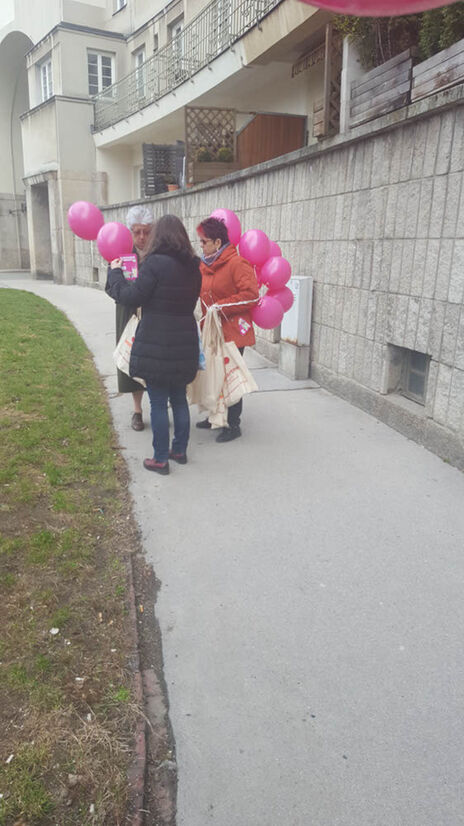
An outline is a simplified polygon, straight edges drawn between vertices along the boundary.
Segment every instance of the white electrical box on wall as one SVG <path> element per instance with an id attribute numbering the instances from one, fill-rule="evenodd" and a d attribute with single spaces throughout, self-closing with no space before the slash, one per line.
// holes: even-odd
<path id="1" fill-rule="evenodd" d="M 281 325 L 281 339 L 300 347 L 309 347 L 311 330 L 312 299 L 313 281 L 312 277 L 308 276 L 293 276 L 286 285 L 291 289 L 294 296 L 294 302 L 291 308 L 284 315 Z"/>

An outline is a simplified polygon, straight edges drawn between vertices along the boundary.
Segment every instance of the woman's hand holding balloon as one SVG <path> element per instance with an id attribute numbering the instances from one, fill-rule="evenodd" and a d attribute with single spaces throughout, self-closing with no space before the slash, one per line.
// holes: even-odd
<path id="1" fill-rule="evenodd" d="M 115 269 L 123 267 L 122 266 L 122 260 L 120 257 L 112 260 L 110 264 L 111 269 Z"/>

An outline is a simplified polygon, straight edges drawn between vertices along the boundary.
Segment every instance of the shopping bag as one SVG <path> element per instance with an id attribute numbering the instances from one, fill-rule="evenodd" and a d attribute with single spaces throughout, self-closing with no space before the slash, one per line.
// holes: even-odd
<path id="1" fill-rule="evenodd" d="M 222 392 L 221 393 L 218 399 L 216 409 L 213 411 L 209 411 L 208 415 L 208 419 L 213 429 L 227 427 L 228 423 L 227 408 L 224 402 L 224 398 Z"/>
<path id="2" fill-rule="evenodd" d="M 113 353 L 113 359 L 118 369 L 130 377 L 129 367 L 131 352 L 137 329 L 139 322 L 139 318 L 135 314 L 130 317 L 123 331 L 116 347 Z M 131 377 L 146 388 L 146 383 L 143 379 L 132 376 Z"/>
<path id="3" fill-rule="evenodd" d="M 204 372 L 198 372 L 194 381 L 188 388 L 188 396 L 189 402 L 198 404 L 199 408 L 208 412 L 208 419 L 213 428 L 227 426 L 227 408 L 238 402 L 245 394 L 255 392 L 258 388 L 235 342 L 224 342 L 222 327 L 217 310 L 212 308 L 207 313 L 202 335 L 202 340 L 206 362 L 206 368 Z"/>
<path id="4" fill-rule="evenodd" d="M 237 403 L 246 394 L 257 391 L 258 387 L 235 342 L 224 342 L 223 348 L 225 371 L 225 376 L 222 391 L 225 406 L 229 407 Z"/>
<path id="5" fill-rule="evenodd" d="M 224 382 L 215 409 L 209 411 L 208 420 L 213 428 L 227 427 L 228 423 L 228 408 L 237 403 L 245 394 L 257 391 L 258 387 L 245 362 L 235 342 L 224 342 L 223 349 L 225 371 Z"/>

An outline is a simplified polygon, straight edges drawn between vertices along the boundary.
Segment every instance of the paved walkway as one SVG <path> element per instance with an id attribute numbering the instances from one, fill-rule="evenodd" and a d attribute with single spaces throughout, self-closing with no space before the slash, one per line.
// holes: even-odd
<path id="1" fill-rule="evenodd" d="M 463 789 L 464 475 L 361 411 L 309 383 L 290 383 L 255 356 L 256 376 L 262 391 L 246 399 L 242 440 L 218 446 L 211 434 L 193 429 L 187 467 L 173 466 L 171 477 L 161 478 L 143 471 L 141 459 L 150 454 L 150 431 L 137 435 L 129 428 L 130 400 L 117 395 L 112 363 L 114 304 L 99 290 L 60 286 L 0 273 L 0 285 L 32 290 L 64 310 L 86 340 L 107 387 L 115 423 L 132 478 L 132 489 L 146 553 L 162 583 L 156 609 L 162 633 L 166 679 L 179 768 L 178 826 L 457 826 L 464 823 Z"/>

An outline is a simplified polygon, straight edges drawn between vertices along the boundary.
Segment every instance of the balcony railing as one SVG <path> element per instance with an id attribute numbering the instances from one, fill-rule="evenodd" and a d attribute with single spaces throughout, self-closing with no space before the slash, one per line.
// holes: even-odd
<path id="1" fill-rule="evenodd" d="M 159 99 L 180 85 L 226 50 L 248 31 L 259 23 L 281 0 L 213 0 L 169 43 L 128 75 L 102 92 L 94 98 L 95 106 L 94 131 L 99 131 L 127 117 Z"/>

